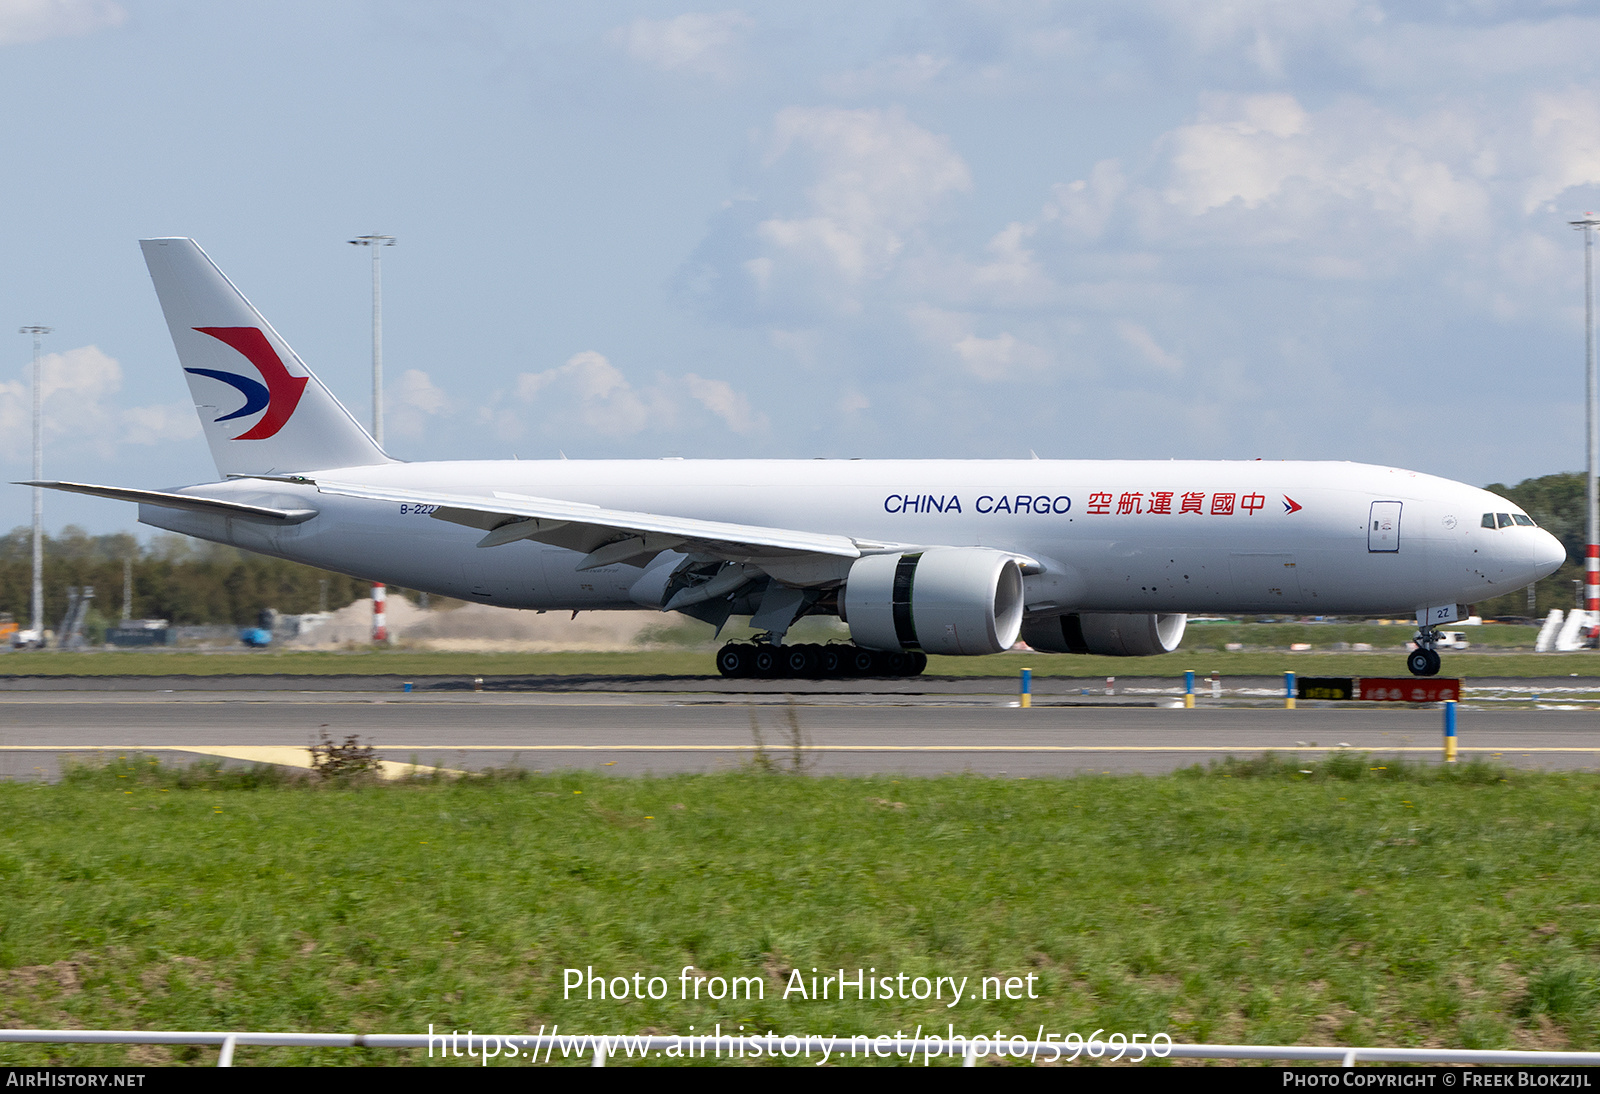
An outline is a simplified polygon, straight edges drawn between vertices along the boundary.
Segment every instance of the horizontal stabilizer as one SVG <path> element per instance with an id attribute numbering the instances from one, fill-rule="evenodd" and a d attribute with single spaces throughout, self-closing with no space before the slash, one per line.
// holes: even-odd
<path id="1" fill-rule="evenodd" d="M 297 524 L 317 515 L 318 510 L 305 508 L 289 509 L 276 508 L 175 493 L 55 481 L 29 481 L 14 484 L 57 490 L 187 511 L 253 519 L 278 521 L 287 524 Z"/>

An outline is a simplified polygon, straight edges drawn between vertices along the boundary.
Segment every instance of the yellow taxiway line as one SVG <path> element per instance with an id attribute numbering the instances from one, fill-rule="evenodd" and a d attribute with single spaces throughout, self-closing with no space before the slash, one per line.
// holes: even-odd
<path id="1" fill-rule="evenodd" d="M 134 753 L 160 751 L 176 751 L 270 765 L 313 770 L 312 756 L 310 748 L 295 746 L 243 746 L 141 745 L 137 746 L 119 745 L 2 745 L 0 752 L 111 752 Z M 453 770 L 379 759 L 380 777 L 386 780 L 408 778 L 420 773 L 462 774 Z"/>

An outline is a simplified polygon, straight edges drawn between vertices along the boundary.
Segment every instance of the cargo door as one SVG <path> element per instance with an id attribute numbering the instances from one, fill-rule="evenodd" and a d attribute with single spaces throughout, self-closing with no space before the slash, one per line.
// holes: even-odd
<path id="1" fill-rule="evenodd" d="M 1394 553 L 1399 551 L 1400 523 L 1402 503 L 1398 501 L 1375 501 L 1371 506 L 1368 530 L 1369 540 L 1369 552 L 1375 553 L 1382 552 Z"/>

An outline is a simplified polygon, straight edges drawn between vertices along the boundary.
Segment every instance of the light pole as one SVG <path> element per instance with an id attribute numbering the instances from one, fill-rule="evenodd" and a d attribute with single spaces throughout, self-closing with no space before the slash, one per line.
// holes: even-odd
<path id="1" fill-rule="evenodd" d="M 366 235 L 347 241 L 351 244 L 370 248 L 372 267 L 372 326 L 373 438 L 381 448 L 383 442 L 383 433 L 381 295 L 381 267 L 380 260 L 381 248 L 395 245 L 395 237 L 384 235 Z"/>
<path id="2" fill-rule="evenodd" d="M 384 235 L 366 235 L 349 240 L 349 244 L 369 247 L 372 263 L 372 405 L 373 439 L 381 449 L 383 442 L 382 344 L 381 317 L 381 248 L 395 245 L 395 237 Z M 375 582 L 372 587 L 373 615 L 372 640 L 381 643 L 387 641 L 386 614 L 385 610 L 386 590 L 384 584 Z"/>
<path id="3" fill-rule="evenodd" d="M 1600 484 L 1600 417 L 1597 408 L 1597 382 L 1594 313 L 1593 241 L 1595 228 L 1600 225 L 1600 220 L 1593 212 L 1586 212 L 1583 219 L 1570 222 L 1571 226 L 1583 232 L 1585 245 L 1585 296 L 1586 374 L 1587 520 L 1584 610 L 1590 613 L 1589 622 L 1593 627 L 1600 619 L 1600 585 Z"/>
<path id="4" fill-rule="evenodd" d="M 33 446 L 32 477 L 35 482 L 42 481 L 42 384 L 41 341 L 43 336 L 52 332 L 52 328 L 34 325 L 20 328 L 19 333 L 32 335 L 33 344 L 32 375 L 32 414 Z M 32 509 L 32 586 L 31 625 L 38 648 L 43 647 L 42 529 L 42 488 L 35 486 L 33 490 Z"/>

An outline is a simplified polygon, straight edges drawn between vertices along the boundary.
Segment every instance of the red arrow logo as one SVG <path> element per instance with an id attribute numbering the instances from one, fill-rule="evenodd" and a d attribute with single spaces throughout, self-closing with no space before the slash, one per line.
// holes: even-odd
<path id="1" fill-rule="evenodd" d="M 1304 507 L 1286 495 L 1284 495 L 1285 507 L 1285 514 L 1291 514 L 1300 510 Z"/>
<path id="2" fill-rule="evenodd" d="M 210 327 L 193 329 L 222 341 L 246 357 L 256 368 L 265 382 L 270 398 L 265 412 L 254 427 L 233 439 L 238 440 L 266 439 L 275 435 L 287 422 L 297 407 L 307 382 L 307 377 L 295 377 L 290 374 L 260 329 L 251 327 Z"/>

